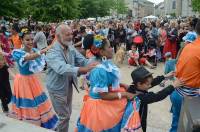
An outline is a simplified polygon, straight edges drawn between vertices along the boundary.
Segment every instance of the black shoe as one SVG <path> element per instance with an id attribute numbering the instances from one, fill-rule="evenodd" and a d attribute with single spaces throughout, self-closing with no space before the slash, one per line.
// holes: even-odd
<path id="1" fill-rule="evenodd" d="M 5 105 L 2 104 L 2 109 L 4 113 L 8 113 L 9 111 L 8 105 L 7 104 Z"/>

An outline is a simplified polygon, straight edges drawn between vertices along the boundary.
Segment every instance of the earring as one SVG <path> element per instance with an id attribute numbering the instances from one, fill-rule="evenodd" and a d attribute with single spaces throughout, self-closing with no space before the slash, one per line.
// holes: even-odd
<path id="1" fill-rule="evenodd" d="M 107 57 L 105 56 L 103 56 L 102 59 L 103 62 L 107 60 Z"/>

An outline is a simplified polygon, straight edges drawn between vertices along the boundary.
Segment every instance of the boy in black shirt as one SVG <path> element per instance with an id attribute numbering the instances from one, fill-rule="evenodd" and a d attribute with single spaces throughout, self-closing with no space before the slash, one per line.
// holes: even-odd
<path id="1" fill-rule="evenodd" d="M 153 73 L 151 73 L 143 67 L 139 67 L 131 73 L 131 75 L 133 82 L 131 86 L 129 87 L 128 92 L 135 94 L 139 94 L 136 96 L 140 99 L 141 103 L 139 113 L 140 113 L 142 129 L 143 129 L 143 132 L 146 132 L 147 123 L 146 119 L 147 121 L 148 104 L 149 104 L 160 101 L 164 99 L 174 91 L 174 88 L 182 86 L 184 84 L 182 80 L 175 80 L 173 84 L 174 85 L 170 85 L 162 90 L 156 93 L 152 92 L 148 92 L 148 88 L 149 89 L 161 83 L 165 78 L 164 76 L 159 76 L 153 79 L 152 74 Z"/>

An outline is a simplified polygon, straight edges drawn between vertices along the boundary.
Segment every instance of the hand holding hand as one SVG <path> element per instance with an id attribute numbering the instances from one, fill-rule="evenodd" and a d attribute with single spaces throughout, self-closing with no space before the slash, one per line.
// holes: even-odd
<path id="1" fill-rule="evenodd" d="M 127 91 L 129 87 L 129 85 L 125 84 L 123 84 L 121 83 L 120 86 L 126 89 Z"/>
<path id="2" fill-rule="evenodd" d="M 96 66 L 101 63 L 98 62 L 93 62 L 88 65 L 90 66 Z"/>
<path id="3" fill-rule="evenodd" d="M 173 83 L 174 88 L 177 88 L 183 86 L 185 84 L 183 79 L 176 79 Z"/>
<path id="4" fill-rule="evenodd" d="M 137 94 L 131 94 L 133 93 L 126 92 L 126 97 L 128 100 L 132 100 L 136 95 Z"/>
<path id="5" fill-rule="evenodd" d="M 85 67 L 81 67 L 80 66 L 79 71 L 81 74 L 85 74 L 90 71 L 94 68 L 97 67 L 95 66 L 99 64 L 99 62 L 94 62 Z"/>
<path id="6" fill-rule="evenodd" d="M 42 54 L 46 53 L 49 49 L 47 48 L 43 49 L 39 52 Z"/>

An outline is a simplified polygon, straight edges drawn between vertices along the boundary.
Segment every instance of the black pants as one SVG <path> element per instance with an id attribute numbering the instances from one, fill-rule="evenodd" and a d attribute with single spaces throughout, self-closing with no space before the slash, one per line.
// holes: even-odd
<path id="1" fill-rule="evenodd" d="M 8 104 L 10 103 L 12 95 L 10 84 L 9 79 L 8 67 L 6 66 L 4 66 L 4 67 L 0 69 L 0 98 L 2 103 L 3 111 L 8 111 Z"/>
<path id="2" fill-rule="evenodd" d="M 117 44 L 114 40 L 112 43 L 111 41 L 111 47 L 114 48 L 114 51 L 116 54 L 117 50 L 118 42 Z"/>
<path id="3" fill-rule="evenodd" d="M 149 62 L 153 63 L 154 66 L 157 66 L 157 59 L 155 55 L 153 56 L 148 58 Z"/>
<path id="4" fill-rule="evenodd" d="M 163 52 L 164 46 L 161 46 L 160 49 L 161 54 L 162 56 L 161 55 L 162 59 L 164 59 L 164 55 Z"/>

